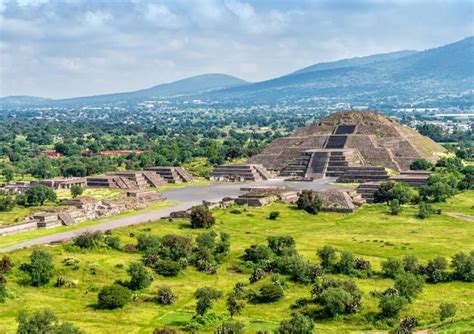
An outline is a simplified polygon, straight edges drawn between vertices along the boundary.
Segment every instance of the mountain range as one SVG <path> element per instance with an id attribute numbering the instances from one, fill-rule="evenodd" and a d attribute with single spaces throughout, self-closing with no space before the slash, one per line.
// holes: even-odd
<path id="1" fill-rule="evenodd" d="M 274 79 L 254 83 L 250 83 L 235 77 L 223 74 L 205 74 L 132 92 L 54 100 L 35 97 L 19 96 L 0 98 L 0 109 L 29 106 L 72 106 L 123 103 L 130 105 L 144 101 L 164 99 L 178 103 L 196 100 L 211 103 L 229 103 L 241 105 L 270 104 L 309 104 L 317 101 L 331 103 L 343 102 L 355 105 L 400 104 L 401 101 L 414 105 L 428 101 L 466 105 L 472 107 L 474 103 L 474 37 L 469 37 L 457 42 L 421 52 L 410 50 L 347 59 L 331 62 L 319 63 Z"/>

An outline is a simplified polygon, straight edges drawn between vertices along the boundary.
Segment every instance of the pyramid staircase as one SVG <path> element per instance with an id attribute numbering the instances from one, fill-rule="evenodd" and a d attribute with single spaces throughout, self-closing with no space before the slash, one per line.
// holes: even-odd
<path id="1" fill-rule="evenodd" d="M 163 185 L 166 184 L 166 180 L 162 178 L 159 174 L 152 172 L 144 172 L 143 175 L 144 178 L 147 182 L 149 186 L 154 187 L 158 187 Z"/>
<path id="2" fill-rule="evenodd" d="M 346 183 L 360 183 L 374 181 L 382 181 L 386 180 L 390 177 L 384 167 L 370 166 L 353 166 L 351 167 L 347 167 L 343 174 L 338 177 L 337 182 Z"/>
<path id="3" fill-rule="evenodd" d="M 75 220 L 71 217 L 69 213 L 65 211 L 62 211 L 58 213 L 58 217 L 60 221 L 61 221 L 63 225 L 68 226 L 75 224 Z"/>
<path id="4" fill-rule="evenodd" d="M 175 170 L 177 174 L 181 177 L 183 183 L 184 182 L 192 182 L 193 180 L 193 176 L 182 168 L 180 167 L 175 167 Z"/>
<path id="5" fill-rule="evenodd" d="M 269 172 L 261 165 L 251 164 L 232 164 L 228 165 L 221 165 L 215 168 L 211 175 L 210 179 L 220 181 L 260 181 L 269 179 L 271 176 Z"/>
<path id="6" fill-rule="evenodd" d="M 373 203 L 374 199 L 374 194 L 380 187 L 383 182 L 381 181 L 377 181 L 373 182 L 367 182 L 360 184 L 356 190 L 357 193 L 368 203 Z"/>
<path id="7" fill-rule="evenodd" d="M 164 166 L 154 167 L 146 168 L 145 170 L 155 173 L 169 183 L 191 182 L 193 180 L 193 176 L 180 167 Z"/>

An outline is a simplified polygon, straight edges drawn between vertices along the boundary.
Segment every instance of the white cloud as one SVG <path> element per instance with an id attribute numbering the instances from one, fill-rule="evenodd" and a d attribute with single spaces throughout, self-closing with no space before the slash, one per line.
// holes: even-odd
<path id="1" fill-rule="evenodd" d="M 164 28 L 171 29 L 179 28 L 183 24 L 182 19 L 175 14 L 166 6 L 162 4 L 157 4 L 153 3 L 146 6 L 145 17 L 146 19 L 155 26 Z"/>

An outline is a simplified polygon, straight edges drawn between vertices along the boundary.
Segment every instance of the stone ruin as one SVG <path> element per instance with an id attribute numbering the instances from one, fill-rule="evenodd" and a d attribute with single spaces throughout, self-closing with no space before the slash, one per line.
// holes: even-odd
<path id="1" fill-rule="evenodd" d="M 370 112 L 354 112 L 337 112 L 315 124 L 298 130 L 288 137 L 276 139 L 260 154 L 254 156 L 249 159 L 249 164 L 260 164 L 269 170 L 274 171 L 282 176 L 302 178 L 337 177 L 340 182 L 357 182 L 386 180 L 389 176 L 384 169 L 388 168 L 400 172 L 408 170 L 410 165 L 414 160 L 422 158 L 435 163 L 439 154 L 445 151 L 443 147 L 412 129 L 402 125 L 391 119 L 378 113 Z"/>
<path id="2" fill-rule="evenodd" d="M 67 226 L 76 224 L 85 220 L 93 220 L 119 214 L 125 211 L 143 209 L 152 204 L 166 200 L 161 194 L 153 190 L 129 190 L 121 198 L 113 200 L 99 200 L 88 197 L 79 197 L 71 199 L 66 199 L 61 202 L 62 207 L 57 209 L 52 209 L 47 211 L 37 212 L 25 218 L 25 222 L 6 226 L 0 228 L 0 236 L 41 228 L 51 228 L 63 225 Z"/>
<path id="3" fill-rule="evenodd" d="M 44 185 L 51 188 L 56 189 L 69 189 L 73 186 L 77 186 L 84 187 L 87 185 L 87 181 L 85 178 L 77 177 L 68 177 L 70 178 L 56 177 L 58 178 L 47 179 L 36 181 L 31 182 L 32 186 L 37 184 Z"/>
<path id="4" fill-rule="evenodd" d="M 313 191 L 321 200 L 323 204 L 323 207 L 321 211 L 329 212 L 350 213 L 355 211 L 355 210 L 366 202 L 359 193 L 354 190 L 340 189 L 325 189 L 327 190 Z"/>
<path id="5" fill-rule="evenodd" d="M 259 181 L 271 179 L 271 175 L 266 168 L 259 164 L 228 164 L 226 165 L 221 165 L 215 168 L 210 177 L 210 180 L 217 181 L 243 182 L 244 181 Z"/>
<path id="6" fill-rule="evenodd" d="M 146 171 L 152 171 L 160 176 L 169 183 L 173 183 L 192 182 L 193 180 L 193 176 L 182 168 L 178 167 L 159 166 L 157 167 L 153 167 L 145 168 Z"/>
<path id="7" fill-rule="evenodd" d="M 134 171 L 130 170 L 126 171 L 111 172 L 106 175 L 98 176 L 92 176 L 87 178 L 87 186 L 90 187 L 114 188 L 123 189 L 143 189 L 149 187 L 158 187 L 167 183 L 161 176 L 152 171 Z"/>

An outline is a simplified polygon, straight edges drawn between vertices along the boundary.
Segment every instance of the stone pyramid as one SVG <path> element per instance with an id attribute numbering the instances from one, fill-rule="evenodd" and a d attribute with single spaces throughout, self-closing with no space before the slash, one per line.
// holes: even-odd
<path id="1" fill-rule="evenodd" d="M 386 116 L 373 112 L 350 112 L 337 112 L 319 122 L 298 130 L 288 137 L 278 139 L 273 142 L 261 153 L 250 158 L 249 163 L 261 164 L 269 170 L 275 171 L 283 175 L 302 175 L 297 172 L 306 168 L 306 177 L 309 166 L 314 176 L 318 174 L 331 173 L 335 176 L 341 175 L 344 170 L 351 166 L 374 166 L 393 169 L 398 172 L 408 170 L 411 163 L 416 159 L 423 158 L 433 162 L 437 160 L 440 153 L 445 152 L 444 148 L 427 137 L 421 135 L 414 130 L 402 125 Z"/>

